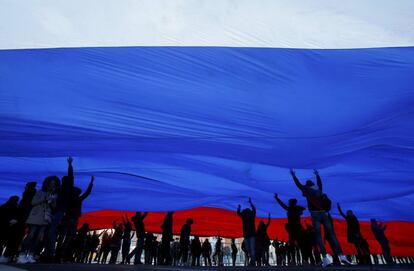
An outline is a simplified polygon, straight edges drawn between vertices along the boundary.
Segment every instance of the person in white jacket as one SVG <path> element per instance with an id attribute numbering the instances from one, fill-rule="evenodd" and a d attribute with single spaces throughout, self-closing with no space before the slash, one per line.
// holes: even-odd
<path id="1" fill-rule="evenodd" d="M 22 243 L 19 257 L 17 259 L 17 263 L 32 263 L 36 262 L 34 258 L 34 253 L 40 242 L 43 238 L 46 229 L 52 220 L 52 210 L 56 208 L 57 192 L 61 182 L 57 176 L 47 176 L 43 182 L 42 189 L 35 194 L 31 203 L 33 207 L 26 222 L 29 228 L 28 234 Z"/>

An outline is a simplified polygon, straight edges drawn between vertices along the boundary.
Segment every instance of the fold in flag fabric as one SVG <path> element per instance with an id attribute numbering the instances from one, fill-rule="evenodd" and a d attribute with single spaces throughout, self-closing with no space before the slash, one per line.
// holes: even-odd
<path id="1" fill-rule="evenodd" d="M 295 168 L 301 181 L 314 178 L 312 168 L 320 170 L 325 191 L 335 204 L 339 202 L 345 210 L 352 209 L 362 222 L 375 218 L 390 223 L 388 232 L 394 251 L 400 255 L 412 253 L 414 245 L 413 207 L 414 202 L 414 22 L 412 1 L 385 2 L 367 1 L 221 1 L 84 1 L 76 0 L 68 2 L 39 1 L 3 1 L 0 17 L 0 24 L 8 26 L 0 29 L 0 198 L 3 203 L 12 194 L 21 194 L 25 182 L 35 180 L 40 184 L 46 175 L 65 176 L 67 155 L 74 156 L 76 184 L 84 190 L 92 174 L 96 179 L 93 193 L 84 203 L 85 219 L 108 214 L 96 227 L 109 227 L 112 219 L 125 211 L 140 210 L 154 212 L 185 210 L 195 217 L 200 206 L 212 208 L 209 225 L 216 229 L 223 214 L 235 210 L 238 204 L 246 205 L 249 196 L 255 204 L 260 218 L 270 213 L 279 222 L 286 214 L 272 198 L 276 191 L 283 201 L 296 197 L 303 206 L 305 201 L 289 175 L 289 168 Z M 271 234 L 285 236 L 283 227 L 275 226 Z M 240 221 L 228 218 L 233 229 L 241 227 Z M 208 230 L 196 227 L 196 233 L 211 234 Z M 332 216 L 341 218 L 334 207 Z"/>

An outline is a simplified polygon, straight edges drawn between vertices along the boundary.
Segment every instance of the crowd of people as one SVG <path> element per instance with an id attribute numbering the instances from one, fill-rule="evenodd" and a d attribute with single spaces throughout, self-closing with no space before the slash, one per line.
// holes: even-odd
<path id="1" fill-rule="evenodd" d="M 256 228 L 256 207 L 249 197 L 249 207 L 242 209 L 239 204 L 236 214 L 241 218 L 243 233 L 243 241 L 239 247 L 233 238 L 229 247 L 223 247 L 222 239 L 219 235 L 213 245 L 208 238 L 201 240 L 199 236 L 192 236 L 191 229 L 194 222 L 192 218 L 188 218 L 182 227 L 179 238 L 173 238 L 173 220 L 174 212 L 167 212 L 160 229 L 161 237 L 159 241 L 156 234 L 145 230 L 145 219 L 149 213 L 139 211 L 131 218 L 126 215 L 113 222 L 113 229 L 93 231 L 86 222 L 79 227 L 79 219 L 82 213 L 82 205 L 92 191 L 94 182 L 93 175 L 85 192 L 75 186 L 73 167 L 73 159 L 68 157 L 68 173 L 65 177 L 49 176 L 45 178 L 40 189 L 36 191 L 36 182 L 27 182 L 21 199 L 17 196 L 11 196 L 6 203 L 0 206 L 0 262 L 33 263 L 37 261 L 48 262 L 104 263 L 137 264 L 210 266 L 214 265 L 223 266 L 223 255 L 229 255 L 234 266 L 240 249 L 243 253 L 246 266 L 269 266 L 269 248 L 273 246 L 275 253 L 275 261 L 277 265 L 321 265 L 325 267 L 332 264 L 378 264 L 378 257 L 371 257 L 368 242 L 361 233 L 359 221 L 351 209 L 344 213 L 341 206 L 337 204 L 338 211 L 347 223 L 347 241 L 355 246 L 356 255 L 352 257 L 343 255 L 341 246 L 336 237 L 330 212 L 332 207 L 332 202 L 323 190 L 322 182 L 319 172 L 315 170 L 316 184 L 308 179 L 304 185 L 299 181 L 294 170 L 289 171 L 294 182 L 307 201 L 307 208 L 310 212 L 312 223 L 303 225 L 301 217 L 306 208 L 298 205 L 297 199 L 289 199 L 287 204 L 275 193 L 275 201 L 287 212 L 287 221 L 285 228 L 289 237 L 288 241 L 272 240 L 267 233 L 271 220 L 270 213 L 267 221 L 261 220 Z M 371 229 L 383 252 L 382 263 L 394 264 L 388 240 L 385 235 L 386 225 L 372 218 Z M 328 255 L 325 246 L 325 241 L 329 244 L 333 252 L 332 259 Z M 398 260 L 404 263 L 413 263 L 413 258 L 408 257 Z M 131 247 L 134 236 L 136 240 L 135 248 Z M 321 231 L 322 224 L 324 229 L 324 235 Z"/>

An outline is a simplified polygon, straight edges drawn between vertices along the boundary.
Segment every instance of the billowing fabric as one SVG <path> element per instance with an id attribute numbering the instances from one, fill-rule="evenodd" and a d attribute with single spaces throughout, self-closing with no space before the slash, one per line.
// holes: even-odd
<path id="1" fill-rule="evenodd" d="M 92 196 L 85 203 L 85 210 L 112 209 L 159 211 L 191 208 L 198 206 L 211 206 L 234 209 L 250 195 L 256 203 L 259 217 L 271 212 L 276 216 L 284 216 L 284 211 L 276 206 L 272 194 L 277 191 L 283 199 L 294 197 L 304 201 L 289 174 L 289 168 L 297 168 L 299 179 L 313 178 L 311 169 L 320 168 L 325 190 L 334 201 L 354 210 L 361 219 L 412 220 L 414 161 L 414 106 L 414 47 L 341 50 L 165 47 L 150 48 L 132 47 L 128 48 L 95 48 L 4 50 L 0 52 L 2 138 L 0 147 L 2 180 L 8 189 L 2 190 L 2 198 L 21 190 L 23 182 L 32 179 L 40 180 L 47 174 L 65 175 L 66 166 L 65 155 L 74 155 L 77 182 L 85 188 L 91 174 L 97 179 Z"/>
<path id="2" fill-rule="evenodd" d="M 246 207 L 249 196 L 256 205 L 258 217 L 285 217 L 285 213 L 272 198 L 276 191 L 283 200 L 298 198 L 301 205 L 306 203 L 289 175 L 289 168 L 295 168 L 302 182 L 313 178 L 312 169 L 320 170 L 325 191 L 333 201 L 333 217 L 339 217 L 335 207 L 339 201 L 344 209 L 352 209 L 361 221 L 371 219 L 407 221 L 412 230 L 414 198 L 414 34 L 413 1 L 308 1 L 202 1 L 161 0 L 129 1 L 111 0 L 35 1 L 3 0 L 0 17 L 0 44 L 0 200 L 5 201 L 11 194 L 20 194 L 26 181 L 36 180 L 40 183 L 46 175 L 66 175 L 66 156 L 74 155 L 75 181 L 82 189 L 86 189 L 91 174 L 97 179 L 92 194 L 84 203 L 84 210 L 155 211 L 182 210 L 205 206 L 219 208 L 223 211 L 235 210 L 239 203 Z"/>

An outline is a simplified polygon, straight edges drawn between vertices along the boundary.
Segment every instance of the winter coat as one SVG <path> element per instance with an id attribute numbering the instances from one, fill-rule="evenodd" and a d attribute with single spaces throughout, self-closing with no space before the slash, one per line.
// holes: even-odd
<path id="1" fill-rule="evenodd" d="M 38 191 L 33 198 L 31 203 L 33 207 L 26 222 L 27 224 L 32 225 L 46 225 L 50 224 L 52 217 L 52 210 L 56 207 L 56 203 L 57 195 L 49 192 L 42 191 Z"/>

